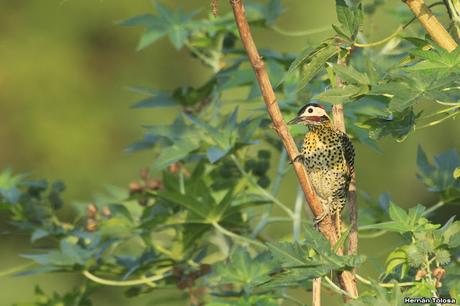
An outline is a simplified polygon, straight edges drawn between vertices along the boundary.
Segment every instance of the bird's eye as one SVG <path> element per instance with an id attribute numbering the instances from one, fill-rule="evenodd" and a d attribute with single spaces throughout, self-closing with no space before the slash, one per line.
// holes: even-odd
<path id="1" fill-rule="evenodd" d="M 313 111 L 313 109 L 312 108 L 308 108 L 307 112 L 308 110 L 308 113 L 312 113 Z"/>

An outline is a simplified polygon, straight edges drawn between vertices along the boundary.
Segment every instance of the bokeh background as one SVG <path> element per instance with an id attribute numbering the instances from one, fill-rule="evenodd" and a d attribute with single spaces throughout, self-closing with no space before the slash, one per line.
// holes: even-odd
<path id="1" fill-rule="evenodd" d="M 119 27 L 115 21 L 153 10 L 150 0 L 121 1 L 111 0 L 49 0 L 43 1 L 1 0 L 0 8 L 0 169 L 10 167 L 16 172 L 27 172 L 36 178 L 63 179 L 68 187 L 65 193 L 68 214 L 73 202 L 88 202 L 108 185 L 125 186 L 138 175 L 140 169 L 150 164 L 154 157 L 149 151 L 132 154 L 125 153 L 123 148 L 142 136 L 141 124 L 168 122 L 178 110 L 174 109 L 130 110 L 130 105 L 141 97 L 127 90 L 132 85 L 169 89 L 182 85 L 199 85 L 211 73 L 185 52 L 177 52 L 166 39 L 140 52 L 136 51 L 137 40 L 143 29 Z M 419 143 L 430 156 L 453 147 L 460 148 L 460 121 L 450 120 L 438 126 L 414 132 L 402 144 L 389 139 L 380 142 L 383 154 L 357 144 L 358 187 L 375 197 L 387 190 L 398 205 L 409 207 L 419 203 L 428 205 L 435 200 L 416 178 L 415 155 Z M 62 274 L 25 277 L 0 277 L 0 305 L 31 301 L 36 283 L 47 291 L 66 291 L 79 282 L 81 276 Z M 288 9 L 276 24 L 280 27 L 289 30 L 305 30 L 324 27 L 336 22 L 334 0 L 282 1 Z M 255 29 L 255 38 L 260 47 L 272 48 L 278 51 L 298 52 L 308 43 L 319 41 L 329 33 L 323 33 L 302 37 L 288 37 L 265 30 Z M 96 296 L 95 305 L 185 305 L 178 296 L 176 301 L 166 298 L 170 292 L 158 292 L 153 295 L 128 300 L 123 297 L 121 290 L 103 289 Z M 26 237 L 0 231 L 0 272 L 27 262 L 18 255 L 31 249 Z M 379 11 L 374 19 L 366 21 L 365 30 L 370 41 L 386 36 L 398 27 L 399 20 L 387 13 L 405 8 L 397 1 L 389 1 Z M 362 253 L 384 257 L 386 241 L 397 238 L 385 236 L 378 239 L 360 240 Z M 201 8 L 204 15 L 209 11 L 209 1 L 170 0 L 162 2 L 172 7 Z M 282 198 L 292 203 L 295 180 L 292 174 L 283 185 Z M 453 213 L 448 206 L 440 212 L 438 223 L 446 219 Z M 366 267 L 371 274 L 376 271 L 369 261 Z M 227 1 L 220 1 L 222 11 L 227 10 Z M 0 216 L 0 222 L 5 222 L 5 216 Z"/>

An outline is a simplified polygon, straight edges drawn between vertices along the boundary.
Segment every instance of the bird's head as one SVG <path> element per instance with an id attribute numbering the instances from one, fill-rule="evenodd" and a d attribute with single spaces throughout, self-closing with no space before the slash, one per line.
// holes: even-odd
<path id="1" fill-rule="evenodd" d="M 300 109 L 295 118 L 288 122 L 288 124 L 292 124 L 313 125 L 317 126 L 318 125 L 326 125 L 330 124 L 330 118 L 327 113 L 325 109 L 322 105 L 315 103 L 308 103 Z"/>

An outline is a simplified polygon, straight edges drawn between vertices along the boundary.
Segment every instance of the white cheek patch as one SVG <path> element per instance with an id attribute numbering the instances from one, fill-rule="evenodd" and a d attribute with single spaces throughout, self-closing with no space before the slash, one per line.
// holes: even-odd
<path id="1" fill-rule="evenodd" d="M 311 108 L 309 107 L 305 109 L 302 115 L 303 116 L 316 116 L 321 117 L 327 115 L 324 110 L 318 107 Z M 308 111 L 312 109 L 314 111 L 310 112 Z"/>

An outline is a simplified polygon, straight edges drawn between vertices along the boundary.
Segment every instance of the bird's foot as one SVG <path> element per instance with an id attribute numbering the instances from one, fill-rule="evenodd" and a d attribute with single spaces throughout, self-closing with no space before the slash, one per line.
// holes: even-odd
<path id="1" fill-rule="evenodd" d="M 322 205 L 323 211 L 322 213 L 314 218 L 314 226 L 317 227 L 319 226 L 319 222 L 320 224 L 324 219 L 325 217 L 329 215 L 330 211 L 327 205 Z"/>
<path id="2" fill-rule="evenodd" d="M 299 162 L 299 161 L 303 162 L 304 160 L 304 158 L 302 154 L 298 154 L 294 159 L 289 161 L 290 164 L 293 164 L 295 162 Z"/>
<path id="3" fill-rule="evenodd" d="M 323 220 L 328 214 L 330 212 L 326 211 L 323 211 L 322 213 L 314 218 L 314 226 L 316 226 L 317 227 Z"/>

